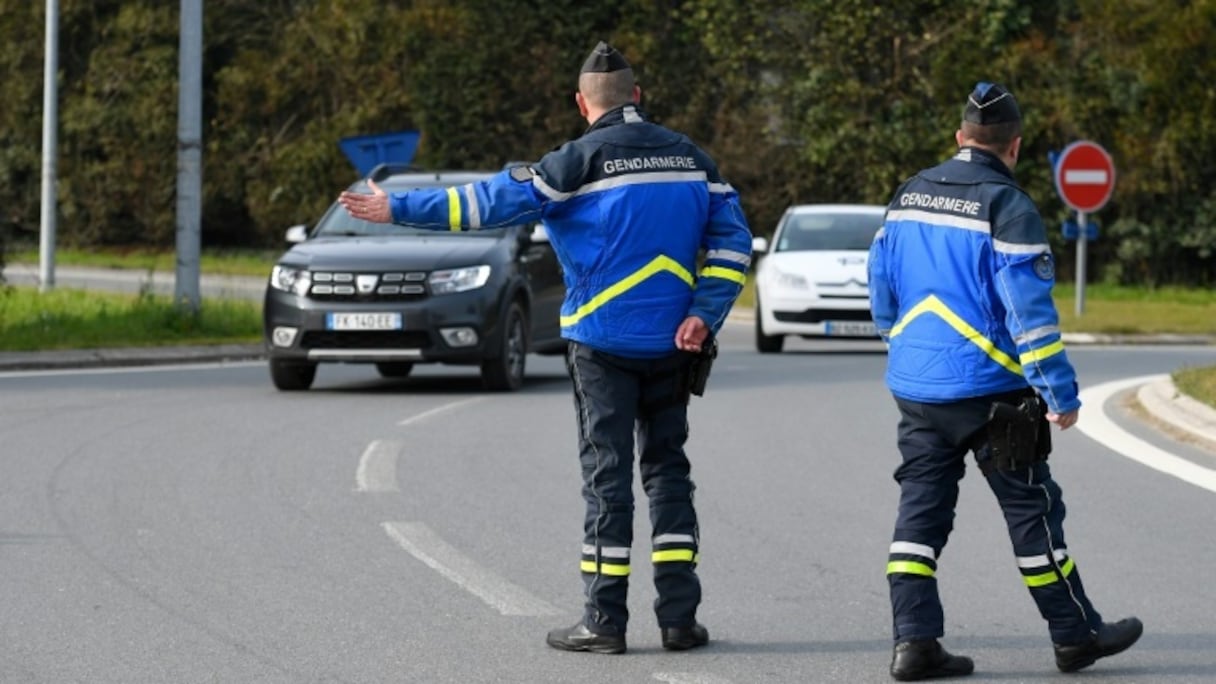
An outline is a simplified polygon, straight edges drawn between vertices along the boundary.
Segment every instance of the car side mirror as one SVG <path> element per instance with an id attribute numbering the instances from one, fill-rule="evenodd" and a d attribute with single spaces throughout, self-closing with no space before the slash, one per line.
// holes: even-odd
<path id="1" fill-rule="evenodd" d="M 769 247 L 767 239 L 761 236 L 753 237 L 752 244 L 752 251 L 757 254 L 763 254 L 767 252 Z"/>
<path id="2" fill-rule="evenodd" d="M 303 242 L 307 240 L 308 232 L 307 226 L 303 224 L 299 224 L 290 227 L 286 232 L 286 239 L 288 243 L 294 244 Z"/>

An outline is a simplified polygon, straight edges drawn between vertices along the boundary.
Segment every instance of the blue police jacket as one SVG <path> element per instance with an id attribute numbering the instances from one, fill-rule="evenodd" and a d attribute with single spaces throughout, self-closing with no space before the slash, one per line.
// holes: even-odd
<path id="1" fill-rule="evenodd" d="M 1033 202 L 1017 184 L 1007 166 L 997 157 L 981 148 L 963 147 L 954 157 L 907 180 L 893 198 L 871 248 L 868 268 L 872 313 L 880 333 L 890 344 L 886 381 L 893 395 L 915 401 L 938 403 L 1033 387 L 1045 400 L 1051 412 L 1062 413 L 1080 408 L 1075 372 L 1066 356 L 1051 291 L 1054 283 L 1054 264 L 1042 220 Z"/>
<path id="2" fill-rule="evenodd" d="M 687 316 L 696 315 L 716 334 L 743 286 L 751 255 L 751 234 L 734 189 L 722 180 L 714 162 L 687 137 L 648 121 L 641 109 L 631 103 L 605 113 L 580 137 L 545 155 L 537 164 L 506 170 L 486 180 L 459 187 L 389 194 L 392 219 L 439 230 L 475 230 L 543 220 L 564 272 L 566 291 L 560 319 L 563 337 L 622 357 L 653 358 L 673 352 L 676 329 Z M 698 259 L 703 249 L 704 259 L 698 271 Z"/>

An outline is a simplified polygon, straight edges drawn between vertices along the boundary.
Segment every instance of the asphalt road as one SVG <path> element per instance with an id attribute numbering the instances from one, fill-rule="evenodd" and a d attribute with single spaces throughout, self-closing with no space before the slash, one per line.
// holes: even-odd
<path id="1" fill-rule="evenodd" d="M 582 517 L 571 398 L 560 358 L 530 357 L 529 380 L 520 394 L 483 394 L 474 369 L 421 366 L 408 381 L 381 380 L 366 366 L 321 366 L 313 392 L 276 393 L 263 363 L 0 373 L 0 623 L 1 682 L 451 682 L 719 684 L 888 681 L 889 619 L 884 569 L 896 502 L 895 410 L 881 382 L 884 355 L 878 343 L 790 343 L 790 353 L 763 356 L 751 351 L 749 327 L 729 323 L 708 393 L 692 403 L 690 444 L 702 529 L 705 599 L 700 616 L 714 639 L 708 648 L 679 655 L 662 651 L 650 609 L 654 596 L 645 564 L 634 570 L 628 655 L 614 657 L 556 652 L 543 644 L 546 630 L 576 621 L 582 597 L 578 570 Z M 1136 613 L 1148 626 L 1140 645 L 1082 674 L 1086 682 L 1211 682 L 1216 676 L 1214 491 L 1123 456 L 1119 445 L 1137 443 L 1106 428 L 1081 431 L 1098 417 L 1205 471 L 1216 469 L 1216 456 L 1163 435 L 1126 407 L 1127 391 L 1086 405 L 1079 428 L 1057 434 L 1054 467 L 1069 507 L 1067 543 L 1091 595 L 1108 620 Z M 976 682 L 1058 681 L 1045 628 L 1021 583 L 995 502 L 975 472 L 965 479 L 954 536 L 938 570 L 947 612 L 947 647 L 977 659 Z M 1090 398 L 1109 383 L 1216 361 L 1212 347 L 1069 348 Z M 639 490 L 635 551 L 646 547 L 645 499 Z"/>

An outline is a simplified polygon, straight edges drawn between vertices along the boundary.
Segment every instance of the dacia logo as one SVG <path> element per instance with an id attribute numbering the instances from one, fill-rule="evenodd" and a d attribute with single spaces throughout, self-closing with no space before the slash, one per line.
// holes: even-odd
<path id="1" fill-rule="evenodd" d="M 368 294 L 374 291 L 378 279 L 377 275 L 372 274 L 370 275 L 357 275 L 356 282 L 357 289 L 360 294 Z"/>

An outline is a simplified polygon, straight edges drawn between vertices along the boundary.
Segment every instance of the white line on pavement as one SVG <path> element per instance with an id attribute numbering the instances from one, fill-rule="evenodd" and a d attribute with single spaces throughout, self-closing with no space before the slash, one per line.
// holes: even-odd
<path id="1" fill-rule="evenodd" d="M 1152 375 L 1126 379 L 1098 385 L 1081 392 L 1082 403 L 1095 408 L 1084 415 L 1075 425 L 1086 435 L 1110 449 L 1136 462 L 1216 493 L 1216 472 L 1170 453 L 1136 437 L 1119 426 L 1107 416 L 1103 408 L 1106 401 L 1120 391 L 1162 379 L 1165 375 Z"/>
<path id="2" fill-rule="evenodd" d="M 670 684 L 730 684 L 730 680 L 708 674 L 677 672 L 679 673 L 655 673 L 651 676 L 656 680 Z"/>
<path id="3" fill-rule="evenodd" d="M 561 614 L 555 607 L 480 566 L 448 544 L 425 525 L 417 522 L 383 522 L 382 526 L 386 533 L 404 549 L 416 558 L 506 616 L 544 616 Z"/>
<path id="4" fill-rule="evenodd" d="M 398 492 L 396 472 L 397 459 L 402 447 L 400 442 L 385 440 L 374 440 L 365 449 L 360 459 L 356 474 L 356 492 Z"/>
<path id="5" fill-rule="evenodd" d="M 402 426 L 412 424 L 424 420 L 433 416 L 450 410 L 459 407 L 479 402 L 484 400 L 485 396 L 478 396 L 446 404 L 402 420 L 397 424 Z"/>

